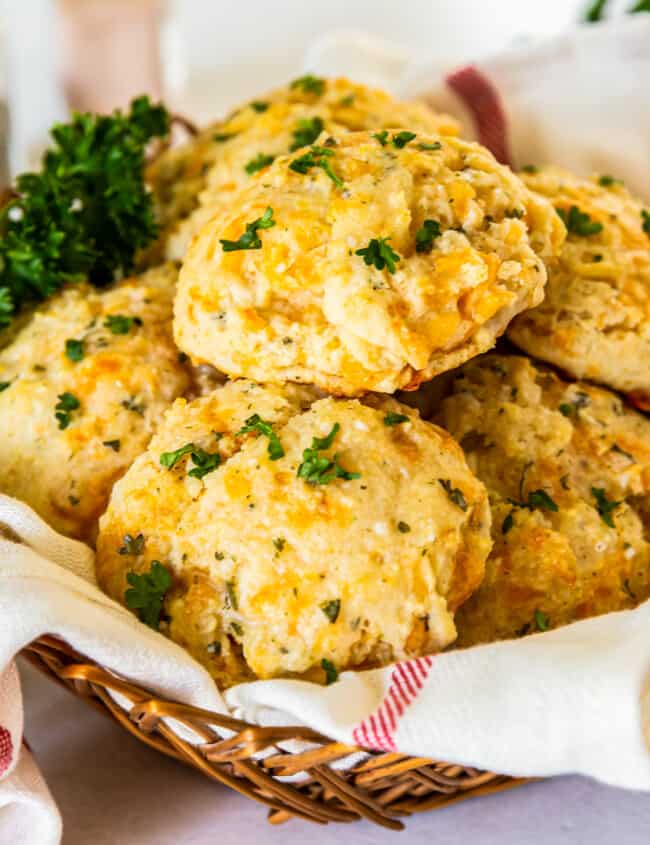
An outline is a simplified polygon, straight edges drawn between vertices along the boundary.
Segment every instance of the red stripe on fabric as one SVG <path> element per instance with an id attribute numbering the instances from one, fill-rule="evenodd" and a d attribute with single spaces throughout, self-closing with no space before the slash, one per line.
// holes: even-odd
<path id="1" fill-rule="evenodd" d="M 420 678 L 416 673 L 414 667 L 410 661 L 404 664 L 405 670 L 408 674 L 411 680 L 415 687 L 416 691 L 416 695 L 421 690 L 422 684 Z"/>
<path id="2" fill-rule="evenodd" d="M 399 691 L 395 687 L 391 687 L 388 694 L 398 718 L 404 713 L 405 706 L 402 700 Z"/>
<path id="3" fill-rule="evenodd" d="M 402 711 L 410 704 L 412 697 L 406 688 L 398 672 L 393 672 L 393 682 L 395 689 L 395 691 L 398 695 L 401 703 Z"/>
<path id="4" fill-rule="evenodd" d="M 408 694 L 409 700 L 417 694 L 417 691 L 408 675 L 402 665 L 403 664 L 399 664 L 396 668 L 396 672 L 398 673 L 400 679 L 406 688 Z"/>
<path id="5" fill-rule="evenodd" d="M 0 776 L 10 767 L 13 760 L 13 744 L 10 732 L 4 727 L 0 725 Z"/>
<path id="6" fill-rule="evenodd" d="M 385 699 L 382 709 L 389 728 L 387 732 L 389 735 L 396 730 L 397 722 L 397 716 L 390 699 L 390 689 L 389 694 Z"/>
<path id="7" fill-rule="evenodd" d="M 446 83 L 462 100 L 472 115 L 480 142 L 491 150 L 497 160 L 504 164 L 512 164 L 512 159 L 509 146 L 507 120 L 505 111 L 499 92 L 486 75 L 475 66 L 470 65 L 450 73 L 446 78 Z"/>

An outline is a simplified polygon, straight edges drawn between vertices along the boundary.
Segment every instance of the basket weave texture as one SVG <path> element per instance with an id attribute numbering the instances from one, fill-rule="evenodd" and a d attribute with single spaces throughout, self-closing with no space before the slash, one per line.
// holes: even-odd
<path id="1" fill-rule="evenodd" d="M 47 635 L 30 644 L 22 654 L 41 670 L 115 720 L 140 741 L 199 770 L 203 774 L 269 807 L 269 822 L 280 823 L 293 816 L 319 823 L 351 822 L 361 818 L 398 831 L 404 827 L 399 818 L 471 797 L 492 793 L 527 782 L 468 767 L 390 752 L 376 752 L 351 768 L 334 770 L 331 764 L 358 750 L 303 727 L 259 727 L 228 716 L 158 698 L 148 691 L 122 679 L 74 651 L 68 644 Z M 301 740 L 310 744 L 309 750 L 291 754 L 278 746 L 290 740 Z M 174 722 L 186 726 L 202 739 L 198 744 L 191 744 L 174 729 Z M 126 710 L 117 705 L 110 693 L 121 694 L 131 703 Z M 278 778 L 301 775 L 301 780 L 289 783 Z M 222 728 L 233 734 L 224 740 L 215 729 Z"/>

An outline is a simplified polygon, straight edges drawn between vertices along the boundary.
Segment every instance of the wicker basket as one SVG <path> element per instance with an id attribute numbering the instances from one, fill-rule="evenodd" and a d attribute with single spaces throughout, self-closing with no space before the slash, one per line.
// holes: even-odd
<path id="1" fill-rule="evenodd" d="M 473 768 L 388 752 L 374 753 L 359 764 L 347 770 L 335 770 L 329 765 L 358 749 L 331 740 L 306 727 L 260 727 L 223 715 L 157 698 L 147 691 L 121 679 L 53 637 L 41 637 L 22 652 L 35 666 L 118 722 L 140 741 L 197 769 L 207 776 L 269 807 L 269 822 L 280 823 L 293 816 L 320 823 L 353 821 L 362 818 L 395 830 L 404 828 L 398 818 L 475 796 L 492 793 L 519 785 L 527 781 L 480 771 Z M 180 737 L 165 716 L 190 728 L 204 740 L 196 746 Z M 277 746 L 292 739 L 306 741 L 315 746 L 301 753 L 288 753 Z M 131 702 L 130 710 L 122 710 L 108 692 L 119 693 Z M 229 739 L 222 739 L 214 729 L 214 725 L 235 733 Z M 298 782 L 287 783 L 278 777 L 304 774 Z M 258 754 L 264 750 L 274 752 L 260 760 Z"/>

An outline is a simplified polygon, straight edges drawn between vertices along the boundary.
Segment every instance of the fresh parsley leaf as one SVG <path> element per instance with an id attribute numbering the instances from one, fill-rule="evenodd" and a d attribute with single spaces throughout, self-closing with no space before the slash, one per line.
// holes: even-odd
<path id="1" fill-rule="evenodd" d="M 58 422 L 58 426 L 60 430 L 66 429 L 71 421 L 71 413 L 80 408 L 80 401 L 71 393 L 65 392 L 57 396 L 59 400 L 55 406 L 55 416 Z"/>
<path id="2" fill-rule="evenodd" d="M 209 453 L 192 443 L 188 443 L 178 449 L 173 451 L 161 453 L 159 460 L 161 465 L 170 470 L 185 456 L 189 454 L 195 466 L 188 473 L 189 477 L 202 478 L 207 474 L 217 468 L 220 464 L 221 457 L 219 453 Z"/>
<path id="3" fill-rule="evenodd" d="M 290 169 L 301 174 L 306 174 L 312 167 L 318 167 L 322 169 L 335 184 L 339 188 L 345 183 L 334 173 L 329 160 L 334 154 L 332 150 L 324 147 L 314 146 L 310 150 L 291 162 L 289 166 Z"/>
<path id="4" fill-rule="evenodd" d="M 236 583 L 234 579 L 226 580 L 226 587 L 227 603 L 230 608 L 235 611 L 239 610 L 238 599 L 236 589 Z"/>
<path id="5" fill-rule="evenodd" d="M 642 13 L 643 12 L 650 13 L 650 0 L 639 0 L 636 4 L 628 10 L 628 14 Z"/>
<path id="6" fill-rule="evenodd" d="M 341 602 L 340 598 L 321 603 L 320 607 L 324 614 L 332 624 L 336 622 L 340 612 Z"/>
<path id="7" fill-rule="evenodd" d="M 441 235 L 441 228 L 438 221 L 431 219 L 425 219 L 421 228 L 417 230 L 415 240 L 417 253 L 430 253 L 433 248 L 433 241 Z"/>
<path id="8" fill-rule="evenodd" d="M 468 505 L 463 493 L 459 488 L 452 487 L 452 482 L 448 479 L 440 479 L 439 477 L 438 482 L 442 486 L 451 502 L 458 506 L 463 511 L 467 511 Z"/>
<path id="9" fill-rule="evenodd" d="M 534 619 L 536 627 L 538 631 L 543 632 L 549 630 L 550 621 L 548 616 L 538 609 L 534 612 Z"/>
<path id="10" fill-rule="evenodd" d="M 396 262 L 400 262 L 401 258 L 391 247 L 388 242 L 391 238 L 384 238 L 378 239 L 374 238 L 369 241 L 367 247 L 357 250 L 355 254 L 363 257 L 365 263 L 369 266 L 374 265 L 378 270 L 382 270 L 386 267 L 391 274 L 395 272 L 396 268 Z"/>
<path id="11" fill-rule="evenodd" d="M 73 362 L 78 362 L 82 360 L 84 356 L 84 351 L 83 340 L 73 339 L 67 339 L 65 343 L 65 354 L 68 359 Z"/>
<path id="12" fill-rule="evenodd" d="M 417 146 L 418 149 L 422 151 L 437 151 L 442 149 L 442 143 L 438 141 L 430 143 L 419 143 Z"/>
<path id="13" fill-rule="evenodd" d="M 336 477 L 345 480 L 352 480 L 360 478 L 360 473 L 347 471 L 338 463 L 338 455 L 334 455 L 333 460 L 325 456 L 320 456 L 319 452 L 329 449 L 340 428 L 339 423 L 335 423 L 327 436 L 323 438 L 313 437 L 311 447 L 303 449 L 303 459 L 297 470 L 297 477 L 302 478 L 308 483 L 314 485 L 331 483 Z"/>
<path id="14" fill-rule="evenodd" d="M 409 416 L 402 414 L 393 412 L 389 412 L 384 416 L 383 421 L 384 425 L 390 427 L 409 421 Z"/>
<path id="15" fill-rule="evenodd" d="M 604 488 L 591 487 L 591 492 L 596 501 L 596 508 L 603 522 L 611 528 L 615 528 L 615 524 L 613 518 L 613 513 L 622 503 L 622 501 L 614 501 L 607 498 Z"/>
<path id="16" fill-rule="evenodd" d="M 503 535 L 507 534 L 513 527 L 514 523 L 513 511 L 511 510 L 506 516 L 502 522 L 501 531 Z"/>
<path id="17" fill-rule="evenodd" d="M 416 133 L 408 131 L 401 131 L 395 134 L 394 134 L 391 140 L 393 144 L 396 148 L 401 149 L 405 147 L 409 143 L 416 138 Z"/>
<path id="18" fill-rule="evenodd" d="M 531 511 L 535 509 L 552 511 L 553 512 L 558 512 L 559 508 L 553 499 L 542 489 L 538 489 L 533 491 L 529 492 L 527 501 L 519 501 L 512 499 L 508 499 L 508 502 L 516 507 L 525 508 Z"/>
<path id="19" fill-rule="evenodd" d="M 278 554 L 282 552 L 286 545 L 286 539 L 283 537 L 278 537 L 273 539 L 273 545 L 276 550 Z"/>
<path id="20" fill-rule="evenodd" d="M 260 153 L 247 163 L 244 168 L 247 174 L 251 175 L 263 169 L 271 164 L 275 160 L 275 156 L 262 153 Z"/>
<path id="21" fill-rule="evenodd" d="M 263 230 L 276 226 L 276 222 L 273 218 L 273 208 L 267 207 L 263 215 L 255 220 L 246 224 L 246 230 L 237 241 L 224 239 L 220 239 L 223 251 L 227 252 L 239 250 L 258 249 L 262 248 L 262 242 L 257 233 L 259 229 Z"/>
<path id="22" fill-rule="evenodd" d="M 2 392 L 6 390 L 10 386 L 12 382 L 10 381 L 6 381 L 8 382 L 0 382 L 0 392 Z"/>
<path id="23" fill-rule="evenodd" d="M 171 573 L 158 560 L 153 560 L 149 571 L 141 574 L 132 571 L 127 574 L 127 582 L 131 587 L 125 591 L 125 605 L 130 609 L 136 611 L 139 619 L 154 630 L 158 630 L 165 595 L 172 585 Z"/>
<path id="24" fill-rule="evenodd" d="M 581 236 L 590 236 L 600 233 L 603 229 L 603 225 L 599 222 L 592 221 L 589 214 L 581 211 L 576 205 L 572 205 L 568 211 L 562 208 L 555 209 L 569 232 Z"/>
<path id="25" fill-rule="evenodd" d="M 349 107 L 353 105 L 355 100 L 355 94 L 350 94 L 340 98 L 339 105 L 343 107 Z"/>
<path id="26" fill-rule="evenodd" d="M 222 143 L 234 137 L 235 137 L 236 133 L 231 133 L 222 132 L 218 133 L 215 133 L 212 137 L 213 140 L 218 143 Z"/>
<path id="27" fill-rule="evenodd" d="M 403 521 L 399 521 L 397 524 L 398 531 L 403 534 L 408 533 L 410 533 L 411 529 L 411 528 L 409 524 Z"/>
<path id="28" fill-rule="evenodd" d="M 643 209 L 641 212 L 642 224 L 642 228 L 645 233 L 650 237 L 650 211 Z"/>
<path id="29" fill-rule="evenodd" d="M 138 533 L 137 535 L 125 534 L 123 538 L 123 545 L 118 550 L 118 554 L 125 555 L 139 556 L 144 552 L 145 540 L 143 533 Z"/>
<path id="30" fill-rule="evenodd" d="M 316 116 L 312 118 L 305 118 L 299 119 L 293 132 L 293 141 L 290 147 L 290 153 L 300 148 L 314 143 L 324 129 L 324 122 L 321 117 Z"/>
<path id="31" fill-rule="evenodd" d="M 235 635 L 242 637 L 243 635 L 243 627 L 239 622 L 235 621 L 231 621 L 230 626 Z"/>
<path id="32" fill-rule="evenodd" d="M 594 0 L 585 12 L 584 17 L 585 22 L 590 23 L 598 22 L 603 19 L 609 0 Z"/>
<path id="33" fill-rule="evenodd" d="M 522 167 L 522 172 L 529 174 L 535 174 L 539 172 L 539 168 L 535 165 L 531 164 L 526 165 Z"/>
<path id="34" fill-rule="evenodd" d="M 111 449 L 115 452 L 120 452 L 121 442 L 118 438 L 114 440 L 103 441 L 103 445 Z"/>
<path id="35" fill-rule="evenodd" d="M 598 180 L 598 184 L 603 187 L 611 187 L 616 184 L 621 184 L 621 180 L 607 174 L 602 174 Z"/>
<path id="36" fill-rule="evenodd" d="M 176 450 L 161 453 L 159 457 L 159 461 L 162 466 L 170 470 L 186 455 L 191 453 L 195 448 L 193 443 L 188 443 Z"/>
<path id="37" fill-rule="evenodd" d="M 388 130 L 382 130 L 381 132 L 373 133 L 372 136 L 375 139 L 383 146 L 387 145 L 388 139 Z"/>
<path id="38" fill-rule="evenodd" d="M 112 334 L 117 335 L 127 335 L 133 326 L 142 326 L 142 319 L 136 316 L 114 315 L 108 315 L 105 320 L 104 327 L 109 329 Z"/>
<path id="39" fill-rule="evenodd" d="M 145 148 L 152 138 L 167 135 L 170 120 L 165 108 L 151 104 L 146 96 L 134 100 L 127 115 L 117 111 L 110 115 L 75 114 L 69 123 L 55 125 L 51 132 L 53 144 L 44 155 L 40 172 L 22 174 L 16 181 L 17 197 L 0 210 L 0 325 L 7 325 L 15 311 L 24 304 L 46 299 L 66 283 L 89 279 L 93 284 L 102 285 L 112 281 L 118 272 L 127 273 L 132 269 L 136 252 L 153 241 L 157 235 L 153 199 L 144 182 Z"/>
<path id="40" fill-rule="evenodd" d="M 334 664 L 325 658 L 321 659 L 321 668 L 325 671 L 326 677 L 326 685 L 330 685 L 338 680 L 338 672 Z"/>
<path id="41" fill-rule="evenodd" d="M 251 108 L 258 113 L 262 113 L 266 111 L 269 107 L 269 102 L 256 100 L 250 103 Z"/>
<path id="42" fill-rule="evenodd" d="M 285 452 L 277 435 L 273 430 L 271 423 L 262 419 L 258 414 L 254 414 L 245 421 L 245 425 L 236 433 L 236 437 L 251 432 L 256 432 L 267 437 L 269 441 L 267 448 L 267 452 L 270 460 L 274 461 L 284 457 Z"/>
<path id="43" fill-rule="evenodd" d="M 325 80 L 311 74 L 307 74 L 292 81 L 290 88 L 295 89 L 300 88 L 305 93 L 312 93 L 318 96 L 322 95 L 325 89 Z"/>
<path id="44" fill-rule="evenodd" d="M 571 416 L 590 404 L 590 397 L 586 393 L 579 391 L 575 394 L 575 398 L 568 402 L 562 403 L 558 406 L 558 409 L 566 418 Z"/>

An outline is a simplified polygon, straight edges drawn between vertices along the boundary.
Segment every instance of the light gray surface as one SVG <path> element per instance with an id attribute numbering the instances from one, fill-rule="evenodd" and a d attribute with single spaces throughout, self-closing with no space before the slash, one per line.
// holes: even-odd
<path id="1" fill-rule="evenodd" d="M 497 795 L 463 802 L 445 809 L 406 819 L 406 832 L 398 835 L 361 822 L 348 826 L 321 827 L 294 820 L 278 828 L 267 825 L 265 809 L 140 744 L 119 727 L 36 672 L 27 664 L 21 665 L 26 711 L 26 735 L 64 817 L 64 845 L 243 845 L 263 843 L 282 845 L 323 845 L 341 841 L 348 845 L 384 845 L 401 842 L 416 843 L 491 845 L 556 845 L 636 845 L 650 841 L 650 795 L 613 790 L 578 777 L 537 783 Z"/>

